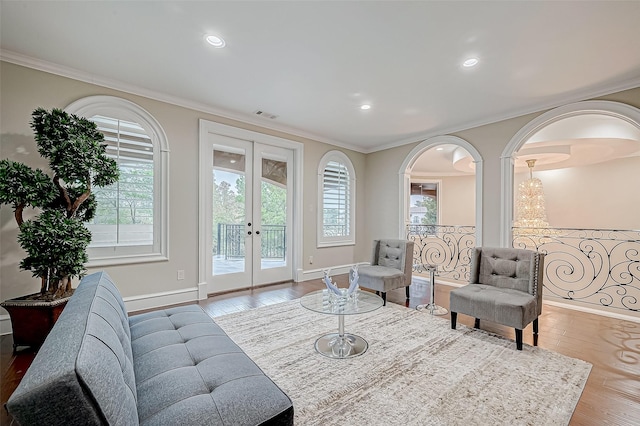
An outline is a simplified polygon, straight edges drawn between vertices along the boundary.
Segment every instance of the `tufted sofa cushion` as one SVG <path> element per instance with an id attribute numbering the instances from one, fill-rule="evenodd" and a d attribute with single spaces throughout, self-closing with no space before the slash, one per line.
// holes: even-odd
<path id="1" fill-rule="evenodd" d="M 139 392 L 138 411 L 141 425 L 179 424 L 218 425 L 257 425 L 267 420 L 285 416 L 292 406 L 290 400 L 199 306 L 190 305 L 137 315 L 130 317 L 136 381 Z"/>

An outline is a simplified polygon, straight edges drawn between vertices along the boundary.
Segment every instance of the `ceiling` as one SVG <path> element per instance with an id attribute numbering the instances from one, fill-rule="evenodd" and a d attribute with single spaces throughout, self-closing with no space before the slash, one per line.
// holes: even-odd
<path id="1" fill-rule="evenodd" d="M 29 65 L 79 79 L 361 151 L 370 152 L 640 85 L 640 2 L 514 2 L 393 2 L 289 2 L 93 1 L 75 2 L 1 1 L 1 56 L 7 61 Z M 205 36 L 212 33 L 225 38 L 226 48 L 214 49 L 204 41 Z M 475 56 L 480 62 L 473 68 L 463 68 L 462 61 Z M 278 117 L 273 119 L 253 114 L 257 109 Z M 372 105 L 368 111 L 359 109 L 365 103 Z"/>
<path id="2" fill-rule="evenodd" d="M 529 171 L 527 160 L 535 160 L 534 167 L 536 171 L 551 170 L 584 166 L 611 161 L 628 157 L 635 157 L 640 163 L 640 129 L 623 119 L 602 114 L 589 113 L 561 119 L 546 126 L 530 136 L 526 142 L 515 154 L 514 168 L 516 173 Z M 475 174 L 475 167 L 471 154 L 462 147 L 452 144 L 440 144 L 429 149 L 419 156 L 412 168 L 412 176 L 432 177 L 437 176 L 459 176 Z"/>

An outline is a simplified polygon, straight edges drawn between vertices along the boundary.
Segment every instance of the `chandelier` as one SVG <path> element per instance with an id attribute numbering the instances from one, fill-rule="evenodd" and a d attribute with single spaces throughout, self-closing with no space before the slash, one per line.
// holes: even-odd
<path id="1" fill-rule="evenodd" d="M 549 228 L 549 224 L 547 221 L 543 188 L 541 180 L 533 177 L 532 173 L 536 160 L 526 160 L 530 173 L 530 178 L 519 184 L 516 206 L 517 213 L 516 220 L 513 227 L 522 228 Z M 516 233 L 534 233 L 538 232 L 537 230 L 525 229 L 519 229 Z"/>

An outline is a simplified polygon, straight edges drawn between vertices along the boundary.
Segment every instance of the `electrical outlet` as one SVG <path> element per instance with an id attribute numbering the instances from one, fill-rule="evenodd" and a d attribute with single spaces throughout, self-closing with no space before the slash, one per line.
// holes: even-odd
<path id="1" fill-rule="evenodd" d="M 183 270 L 178 270 L 177 273 L 177 280 L 184 280 L 185 278 L 185 271 Z"/>
<path id="2" fill-rule="evenodd" d="M 313 264 L 313 256 L 309 256 L 309 264 Z"/>

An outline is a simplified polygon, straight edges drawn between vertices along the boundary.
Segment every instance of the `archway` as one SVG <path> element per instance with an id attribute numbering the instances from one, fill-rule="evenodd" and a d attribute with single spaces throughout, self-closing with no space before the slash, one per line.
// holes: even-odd
<path id="1" fill-rule="evenodd" d="M 629 196 L 629 186 L 636 183 L 640 148 L 640 110 L 628 105 L 606 101 L 587 101 L 568 105 L 549 111 L 533 120 L 520 130 L 506 146 L 501 158 L 502 168 L 501 244 L 506 247 L 511 246 L 536 250 L 546 254 L 544 282 L 546 300 L 556 300 L 575 309 L 590 307 L 609 312 L 637 313 L 640 309 L 640 277 L 635 273 L 640 247 L 640 233 L 637 229 L 638 205 L 637 199 Z M 546 156 L 555 157 L 556 164 L 542 165 L 538 174 L 547 189 L 552 188 L 556 196 L 547 197 L 547 205 L 552 205 L 556 213 L 553 219 L 549 216 L 550 225 L 532 228 L 513 228 L 516 172 L 516 160 Z M 591 149 L 591 158 L 582 151 Z"/>
<path id="2" fill-rule="evenodd" d="M 503 151 L 501 158 L 501 174 L 502 178 L 501 199 L 501 246 L 510 248 L 512 239 L 513 208 L 514 202 L 514 167 L 515 155 L 532 136 L 548 126 L 567 118 L 590 114 L 597 114 L 618 119 L 630 124 L 640 130 L 640 109 L 624 104 L 608 101 L 584 101 L 559 107 L 543 114 L 530 122 L 514 135 Z"/>
<path id="3" fill-rule="evenodd" d="M 464 282 L 468 277 L 468 268 L 470 259 L 469 250 L 482 243 L 482 159 L 478 151 L 468 142 L 460 138 L 452 136 L 437 136 L 424 141 L 414 148 L 406 157 L 399 170 L 400 200 L 400 225 L 399 234 L 400 238 L 408 238 L 417 242 L 414 251 L 414 271 L 423 272 L 427 266 L 437 267 L 440 278 L 449 278 L 457 283 Z M 443 202 L 449 213 L 439 217 L 435 224 L 428 224 L 424 221 L 415 221 L 417 212 L 411 202 L 412 188 L 420 186 L 433 192 L 434 188 L 441 194 L 447 193 L 448 200 L 456 198 L 460 190 L 467 191 L 467 197 L 458 198 L 458 203 L 471 195 L 475 200 L 472 205 L 473 213 L 469 215 L 455 214 L 456 202 Z M 443 188 L 452 188 L 454 180 L 467 179 L 459 173 L 444 172 L 440 175 L 436 172 L 431 180 L 416 175 L 416 167 L 424 155 L 433 153 L 436 147 L 443 149 L 440 160 L 448 163 L 452 170 L 466 170 L 467 176 L 474 175 L 474 184 L 469 181 L 453 190 L 453 197 L 451 190 L 439 191 Z M 440 215 L 440 204 L 438 200 L 438 211 Z"/>

